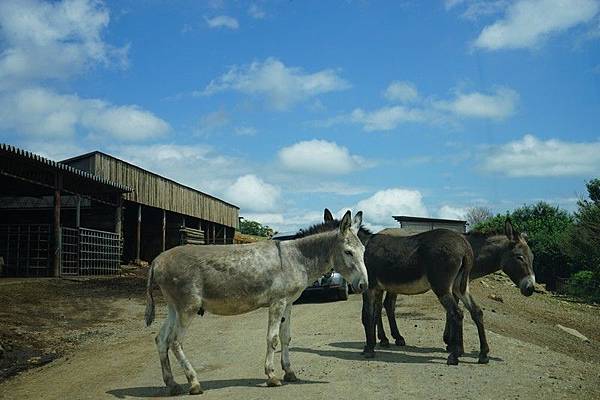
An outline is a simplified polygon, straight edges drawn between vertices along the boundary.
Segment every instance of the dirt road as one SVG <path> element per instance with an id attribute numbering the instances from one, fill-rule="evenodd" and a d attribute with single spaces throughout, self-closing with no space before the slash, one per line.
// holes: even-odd
<path id="1" fill-rule="evenodd" d="M 592 330 L 600 312 L 597 308 L 575 305 L 568 315 L 580 313 L 591 317 L 590 330 L 577 326 L 593 341 L 586 343 L 557 330 L 549 334 L 553 322 L 547 322 L 548 315 L 533 316 L 528 313 L 511 319 L 507 311 L 512 303 L 522 314 L 526 312 L 519 302 L 526 301 L 533 310 L 554 307 L 546 297 L 530 300 L 512 295 L 514 288 L 497 288 L 505 298 L 503 304 L 487 299 L 485 293 L 475 285 L 476 292 L 485 308 L 491 352 L 490 365 L 477 365 L 477 331 L 470 320 L 465 320 L 465 347 L 467 353 L 456 368 L 447 366 L 441 339 L 443 324 L 441 309 L 431 294 L 403 298 L 397 311 L 402 332 L 410 345 L 379 350 L 375 359 L 366 361 L 360 354 L 363 343 L 363 333 L 359 318 L 362 299 L 354 294 L 347 302 L 310 303 L 294 306 L 292 314 L 292 363 L 301 382 L 276 388 L 265 388 L 263 369 L 265 350 L 266 309 L 235 317 L 219 317 L 207 314 L 194 321 L 184 345 L 188 357 L 197 369 L 205 393 L 199 398 L 214 399 L 297 399 L 301 398 L 388 399 L 406 398 L 429 399 L 467 398 L 471 399 L 568 398 L 587 399 L 600 398 L 600 378 L 598 336 Z M 158 314 L 157 322 L 148 329 L 143 326 L 143 301 L 140 292 L 99 301 L 93 305 L 107 310 L 100 321 L 86 327 L 90 333 L 62 357 L 44 366 L 29 370 L 0 383 L 0 399 L 111 399 L 167 397 L 153 340 L 165 311 Z M 172 363 L 179 384 L 187 382 L 179 366 Z M 557 342 L 571 343 L 553 351 Z"/>

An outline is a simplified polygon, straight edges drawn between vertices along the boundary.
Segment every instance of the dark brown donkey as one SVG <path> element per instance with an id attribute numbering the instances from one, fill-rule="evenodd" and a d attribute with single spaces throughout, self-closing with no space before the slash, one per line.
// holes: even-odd
<path id="1" fill-rule="evenodd" d="M 478 233 L 470 233 L 464 235 L 472 247 L 475 257 L 475 263 L 470 275 L 471 280 L 483 277 L 499 270 L 503 270 L 518 287 L 524 296 L 531 296 L 534 290 L 535 278 L 533 267 L 533 254 L 526 241 L 526 237 L 515 230 L 510 220 L 506 219 L 504 234 L 497 234 L 485 235 Z M 395 340 L 396 345 L 401 346 L 405 345 L 405 340 L 400 333 L 397 326 L 395 316 L 395 309 L 397 294 L 387 291 L 383 304 L 388 318 L 392 336 Z M 389 341 L 385 334 L 380 312 L 377 324 L 377 335 L 383 348 L 389 346 Z M 444 334 L 444 342 L 449 345 L 450 318 L 447 318 Z"/>
<path id="2" fill-rule="evenodd" d="M 362 227 L 358 235 L 365 245 L 365 259 L 369 280 L 369 289 L 363 293 L 362 320 L 366 336 L 365 356 L 370 358 L 375 356 L 375 325 L 381 311 L 384 291 L 400 294 L 418 294 L 433 290 L 446 311 L 450 322 L 448 336 L 450 353 L 447 360 L 448 365 L 456 365 L 463 349 L 463 313 L 457 303 L 456 298 L 462 300 L 469 310 L 478 328 L 481 349 L 479 357 L 479 363 L 488 363 L 488 350 L 481 312 L 469 292 L 469 275 L 473 265 L 473 252 L 468 242 L 461 234 L 445 229 L 439 229 L 408 237 L 403 237 L 381 234 L 371 234 Z M 325 221 L 333 220 L 331 213 L 325 210 Z"/>

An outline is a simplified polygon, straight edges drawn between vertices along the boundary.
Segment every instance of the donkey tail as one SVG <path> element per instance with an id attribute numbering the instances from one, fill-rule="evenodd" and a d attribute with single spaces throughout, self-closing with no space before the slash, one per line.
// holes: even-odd
<path id="1" fill-rule="evenodd" d="M 468 252 L 463 256 L 461 266 L 455 279 L 454 283 L 454 287 L 460 294 L 464 294 L 467 290 L 470 277 L 470 272 L 473 266 L 474 259 L 472 251 Z"/>
<path id="2" fill-rule="evenodd" d="M 145 311 L 145 318 L 146 326 L 150 326 L 155 318 L 155 306 L 152 291 L 154 283 L 154 270 L 155 262 L 153 262 L 149 269 L 148 275 L 147 286 L 146 291 L 147 303 Z"/>

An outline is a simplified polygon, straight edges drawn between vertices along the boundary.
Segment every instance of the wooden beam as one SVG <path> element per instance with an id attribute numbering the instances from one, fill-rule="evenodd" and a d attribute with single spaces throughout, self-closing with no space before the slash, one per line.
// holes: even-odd
<path id="1" fill-rule="evenodd" d="M 142 210 L 142 205 L 138 204 L 137 222 L 136 231 L 136 262 L 138 262 L 142 259 L 140 257 L 141 249 L 141 232 Z"/>
<path id="2" fill-rule="evenodd" d="M 121 194 L 118 194 L 119 198 L 117 200 L 117 204 L 115 208 L 115 233 L 120 234 L 118 235 L 122 236 L 122 208 L 123 210 L 122 204 L 123 202 Z"/>
<path id="3" fill-rule="evenodd" d="M 76 195 L 76 218 L 75 225 L 76 223 L 76 228 L 79 229 L 81 225 L 81 197 L 80 195 Z"/>
<path id="4" fill-rule="evenodd" d="M 161 226 L 162 235 L 161 244 L 163 253 L 166 249 L 166 210 L 163 209 L 162 212 L 162 228 Z"/>
<path id="5" fill-rule="evenodd" d="M 60 277 L 61 263 L 61 214 L 61 198 L 62 176 L 58 171 L 55 176 L 54 198 L 53 217 L 53 234 L 54 238 L 53 243 L 53 277 Z"/>

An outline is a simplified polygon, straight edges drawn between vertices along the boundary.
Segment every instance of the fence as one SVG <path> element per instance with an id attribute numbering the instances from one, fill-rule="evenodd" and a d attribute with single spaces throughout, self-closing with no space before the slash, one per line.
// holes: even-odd
<path id="1" fill-rule="evenodd" d="M 0 257 L 3 257 L 5 263 L 3 274 L 10 276 L 48 276 L 50 268 L 50 254 L 51 232 L 49 224 L 0 224 Z"/>
<path id="2" fill-rule="evenodd" d="M 116 233 L 84 228 L 77 229 L 62 227 L 61 260 L 61 275 L 89 276 L 118 274 L 120 270 L 122 247 L 122 241 L 120 235 Z"/>

